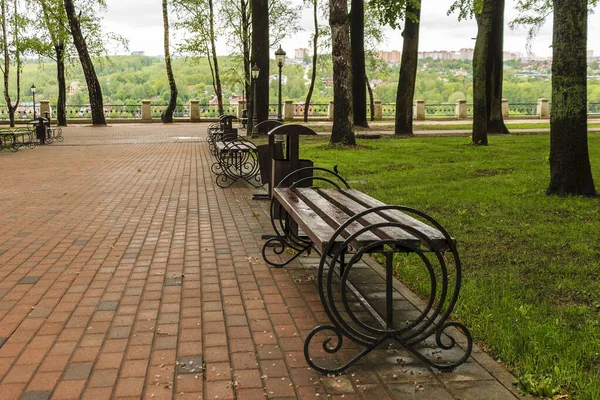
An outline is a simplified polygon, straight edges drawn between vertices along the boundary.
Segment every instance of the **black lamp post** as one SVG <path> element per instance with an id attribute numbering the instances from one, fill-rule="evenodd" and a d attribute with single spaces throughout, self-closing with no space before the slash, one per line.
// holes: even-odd
<path id="1" fill-rule="evenodd" d="M 36 117 L 36 103 L 35 98 L 36 88 L 34 84 L 32 84 L 31 88 L 31 92 L 33 96 L 33 119 L 37 118 Z"/>
<path id="2" fill-rule="evenodd" d="M 277 119 L 279 122 L 283 122 L 282 112 L 281 81 L 281 76 L 282 68 L 284 64 L 286 52 L 281 47 L 275 52 L 276 60 L 279 69 L 278 84 L 278 112 Z"/>
<path id="3" fill-rule="evenodd" d="M 255 64 L 251 70 L 251 74 L 253 82 L 253 96 L 252 119 L 252 135 L 253 137 L 258 135 L 258 132 L 256 126 L 258 124 L 257 107 L 257 80 L 259 76 L 260 72 L 259 67 Z"/>

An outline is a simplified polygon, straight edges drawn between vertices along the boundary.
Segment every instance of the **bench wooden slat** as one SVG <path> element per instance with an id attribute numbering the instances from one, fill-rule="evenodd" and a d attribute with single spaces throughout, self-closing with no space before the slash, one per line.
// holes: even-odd
<path id="1" fill-rule="evenodd" d="M 341 209 L 337 207 L 311 188 L 295 188 L 295 190 L 301 198 L 319 214 L 334 230 L 347 221 L 352 215 L 345 212 Z M 358 248 L 370 243 L 381 240 L 376 235 L 369 231 L 361 234 L 352 244 Z M 365 226 L 358 222 L 349 224 L 341 235 L 347 237 L 363 229 Z"/>
<path id="2" fill-rule="evenodd" d="M 330 242 L 335 230 L 325 221 L 290 188 L 281 187 L 273 189 L 273 196 L 288 213 L 317 248 L 322 249 Z M 344 239 L 339 238 L 340 242 Z"/>
<path id="3" fill-rule="evenodd" d="M 440 231 L 404 213 L 394 210 L 380 212 L 382 216 L 393 221 L 397 221 L 418 230 L 424 234 L 440 247 L 447 247 L 446 237 Z M 355 189 L 341 189 L 346 195 L 367 207 L 372 207 L 385 206 L 386 204 Z"/>
<path id="4" fill-rule="evenodd" d="M 320 188 L 318 190 L 320 194 L 345 212 L 351 215 L 355 215 L 364 211 L 368 208 L 345 195 L 345 193 L 335 189 L 327 188 Z M 379 228 L 373 231 L 384 239 L 394 239 L 410 245 L 418 245 L 420 240 L 413 235 L 400 228 L 386 227 L 382 228 Z M 388 222 L 389 220 L 384 218 L 378 214 L 370 213 L 358 220 L 365 226 Z"/>
<path id="5" fill-rule="evenodd" d="M 245 152 L 252 151 L 256 150 L 256 146 L 252 144 L 248 143 L 238 142 L 229 142 L 217 141 L 216 144 L 217 149 L 221 152 L 226 151 L 240 151 Z"/>

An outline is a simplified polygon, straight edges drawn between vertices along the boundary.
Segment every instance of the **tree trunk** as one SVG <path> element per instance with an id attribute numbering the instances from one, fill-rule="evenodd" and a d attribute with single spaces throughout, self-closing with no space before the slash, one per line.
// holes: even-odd
<path id="1" fill-rule="evenodd" d="M 253 112 L 256 112 L 258 123 L 268 119 L 269 113 L 269 55 L 270 51 L 269 46 L 269 24 L 268 15 L 269 9 L 268 4 L 268 0 L 252 0 L 252 65 L 257 65 L 260 70 L 259 76 L 256 82 L 256 98 L 257 103 L 253 108 Z"/>
<path id="2" fill-rule="evenodd" d="M 246 94 L 245 100 L 246 102 L 246 107 L 248 118 L 251 114 L 251 104 L 249 99 L 251 98 L 251 74 L 250 53 L 249 30 L 250 29 L 247 11 L 248 7 L 248 2 L 245 0 L 240 0 L 241 14 L 242 43 L 243 55 L 244 79 L 244 90 Z M 247 135 L 251 135 L 252 123 L 246 123 Z"/>
<path id="3" fill-rule="evenodd" d="M 419 2 L 417 7 L 413 7 L 411 2 L 407 4 L 405 24 L 405 28 L 402 34 L 403 38 L 403 46 L 399 80 L 396 99 L 395 132 L 396 135 L 407 134 L 413 134 L 413 115 L 415 84 L 418 62 L 418 48 L 420 21 L 421 3 Z M 416 21 L 409 17 L 410 13 L 416 17 Z"/>
<path id="4" fill-rule="evenodd" d="M 495 7 L 492 19 L 492 25 L 491 42 L 488 48 L 490 66 L 487 68 L 491 71 L 488 77 L 488 85 L 489 89 L 488 100 L 488 122 L 487 129 L 488 133 L 495 133 L 504 134 L 509 133 L 503 120 L 502 109 L 503 66 L 503 50 L 504 22 L 505 0 L 495 0 Z"/>
<path id="5" fill-rule="evenodd" d="M 546 194 L 596 196 L 590 165 L 587 138 L 587 19 L 588 7 L 587 0 L 553 0 L 554 8 L 553 37 L 552 88 L 552 99 L 550 145 L 550 183 Z"/>
<path id="6" fill-rule="evenodd" d="M 482 12 L 476 15 L 478 30 L 474 52 L 473 65 L 473 120 L 472 143 L 480 145 L 488 145 L 487 127 L 488 123 L 488 97 L 489 93 L 488 84 L 489 68 L 490 66 L 488 49 L 491 43 L 492 29 L 492 17 L 495 0 L 484 0 Z"/>
<path id="7" fill-rule="evenodd" d="M 334 110 L 331 143 L 342 143 L 348 145 L 355 145 L 353 118 L 352 93 L 351 89 L 352 75 L 350 63 L 350 38 L 347 5 L 346 0 L 329 0 L 329 23 L 331 28 L 332 44 L 333 79 L 334 99 Z"/>
<path id="8" fill-rule="evenodd" d="M 76 47 L 85 77 L 89 95 L 90 104 L 92 115 L 92 121 L 93 125 L 106 125 L 103 107 L 103 101 L 101 88 L 91 59 L 87 47 L 87 45 L 80 29 L 79 19 L 76 15 L 75 8 L 72 0 L 64 0 L 65 10 L 68 18 L 69 24 L 75 47 Z"/>
<path id="9" fill-rule="evenodd" d="M 215 82 L 214 83 L 215 93 L 217 97 L 218 109 L 219 115 L 224 115 L 223 98 L 222 90 L 222 86 L 220 78 L 220 74 L 218 60 L 216 52 L 216 40 L 214 26 L 214 17 L 213 0 L 208 0 L 209 8 L 210 38 L 212 55 L 213 59 L 214 71 Z"/>
<path id="10" fill-rule="evenodd" d="M 304 122 L 308 122 L 308 117 L 311 99 L 316 79 L 317 71 L 318 44 L 319 33 L 318 20 L 318 5 L 317 0 L 313 0 L 313 18 L 314 24 L 313 47 L 312 68 L 311 79 L 310 84 L 305 103 L 303 115 L 304 119 Z"/>
<path id="11" fill-rule="evenodd" d="M 172 69 L 170 52 L 169 37 L 169 28 L 168 13 L 167 0 L 162 0 L 163 25 L 164 31 L 164 49 L 166 69 L 170 90 L 170 100 L 167 109 L 162 113 L 161 117 L 162 123 L 173 123 L 173 115 L 176 108 L 176 105 L 178 93 Z"/>
<path id="12" fill-rule="evenodd" d="M 364 12 L 365 14 L 364 0 L 351 0 L 351 27 L 350 31 L 351 39 L 352 85 L 352 93 L 354 120 L 354 124 L 359 126 L 368 127 L 367 112 L 367 98 L 365 76 L 366 76 L 365 63 L 364 38 Z"/>
<path id="13" fill-rule="evenodd" d="M 61 43 L 55 46 L 56 59 L 57 65 L 57 78 L 58 88 L 57 111 L 56 117 L 57 119 L 57 125 L 62 126 L 67 126 L 66 109 L 66 82 L 65 75 L 64 52 L 64 44 Z"/>
<path id="14" fill-rule="evenodd" d="M 373 121 L 375 120 L 375 111 L 374 96 L 372 88 L 371 88 L 369 80 L 367 75 L 365 73 L 365 81 L 369 96 L 370 114 L 370 120 Z"/>

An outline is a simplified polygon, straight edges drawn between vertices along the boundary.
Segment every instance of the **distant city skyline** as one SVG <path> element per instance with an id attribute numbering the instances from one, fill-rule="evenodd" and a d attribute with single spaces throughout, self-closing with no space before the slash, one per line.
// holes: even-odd
<path id="1" fill-rule="evenodd" d="M 106 0 L 108 11 L 103 20 L 103 25 L 106 30 L 120 34 L 130 41 L 129 51 L 142 51 L 147 55 L 163 55 L 163 33 L 161 0 Z M 436 7 L 424 7 L 422 11 L 419 51 L 451 50 L 473 47 L 477 29 L 475 20 L 457 21 L 457 15 L 446 16 L 446 12 L 454 0 L 436 0 Z M 312 9 L 304 8 L 299 25 L 305 29 L 290 38 L 283 39 L 282 46 L 290 58 L 294 56 L 294 49 L 311 47 L 309 42 L 312 31 Z M 552 39 L 552 16 L 549 16 L 547 23 L 540 29 L 532 44 L 532 53 L 543 58 L 552 55 L 551 45 Z M 527 29 L 511 30 L 506 26 L 504 45 L 506 51 L 526 54 Z M 600 12 L 588 14 L 588 49 L 600 55 L 600 42 L 592 39 L 600 36 Z M 401 50 L 402 42 L 401 32 L 385 28 L 386 40 L 376 46 L 378 50 Z M 517 15 L 514 9 L 515 0 L 507 0 L 506 9 L 506 22 L 513 20 Z M 232 52 L 224 39 L 218 46 L 218 54 L 227 54 Z M 129 54 L 121 49 L 115 49 L 112 53 Z M 296 3 L 302 4 L 302 0 L 291 0 Z M 178 41 L 176 36 L 172 42 Z M 320 23 L 326 24 L 327 20 Z"/>

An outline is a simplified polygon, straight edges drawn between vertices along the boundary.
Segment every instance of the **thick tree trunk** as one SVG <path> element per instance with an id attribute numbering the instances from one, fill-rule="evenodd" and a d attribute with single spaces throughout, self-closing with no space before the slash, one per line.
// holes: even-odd
<path id="1" fill-rule="evenodd" d="M 168 106 L 161 116 L 162 123 L 173 123 L 173 115 L 175 111 L 178 93 L 172 69 L 169 40 L 169 28 L 168 13 L 167 0 L 162 0 L 163 23 L 164 33 L 164 49 L 166 69 L 170 90 L 170 98 Z"/>
<path id="2" fill-rule="evenodd" d="M 269 24 L 268 15 L 269 9 L 268 4 L 268 0 L 252 0 L 252 65 L 257 65 L 260 70 L 260 73 L 256 83 L 256 95 L 257 103 L 253 108 L 253 112 L 256 112 L 258 121 L 261 122 L 269 118 L 269 55 L 270 51 L 269 46 Z"/>
<path id="3" fill-rule="evenodd" d="M 418 60 L 418 50 L 421 4 L 419 1 L 418 8 L 414 7 L 409 3 L 407 3 L 405 28 L 402 34 L 403 38 L 403 46 L 399 80 L 396 99 L 395 132 L 396 135 L 407 134 L 413 134 L 413 112 L 415 85 Z M 415 15 L 417 19 L 416 21 L 407 16 L 411 14 Z"/>
<path id="4" fill-rule="evenodd" d="M 352 92 L 351 88 L 352 77 L 350 63 L 350 38 L 347 5 L 346 0 L 329 0 L 329 23 L 331 28 L 332 42 L 333 79 L 334 99 L 334 110 L 331 143 L 341 143 L 354 146 L 355 142 L 353 119 Z"/>
<path id="5" fill-rule="evenodd" d="M 490 47 L 492 32 L 492 17 L 495 0 L 484 0 L 482 12 L 476 15 L 478 30 L 474 52 L 473 65 L 473 121 L 472 142 L 475 144 L 484 145 L 488 145 L 488 134 L 487 130 L 488 120 L 488 79 L 489 73 L 488 69 L 490 65 L 488 48 Z"/>
<path id="6" fill-rule="evenodd" d="M 213 1 L 209 0 L 209 4 L 210 36 L 211 48 L 213 60 L 215 81 L 214 84 L 215 91 L 217 98 L 219 115 L 224 115 L 222 86 L 220 78 L 220 73 L 217 55 L 216 52 L 216 40 L 214 26 L 214 12 Z"/>
<path id="7" fill-rule="evenodd" d="M 365 14 L 364 0 L 351 0 L 351 26 L 350 33 L 351 44 L 352 82 L 352 93 L 354 120 L 354 124 L 359 126 L 368 127 L 367 112 L 367 98 L 365 76 L 366 76 L 365 63 L 364 38 L 364 12 Z"/>
<path id="8" fill-rule="evenodd" d="M 488 68 L 490 71 L 488 86 L 489 91 L 488 96 L 488 124 L 487 129 L 488 133 L 495 133 L 504 134 L 509 132 L 504 123 L 502 112 L 503 63 L 503 52 L 504 22 L 505 0 L 495 0 L 495 7 L 492 19 L 492 25 L 491 42 L 488 48 L 490 65 Z"/>
<path id="9" fill-rule="evenodd" d="M 317 0 L 313 0 L 313 15 L 314 29 L 315 31 L 313 37 L 313 49 L 312 66 L 311 79 L 309 89 L 307 95 L 303 114 L 304 122 L 308 122 L 308 117 L 311 99 L 316 79 L 317 69 L 318 45 L 319 32 L 318 21 L 318 7 Z"/>
<path id="10" fill-rule="evenodd" d="M 586 58 L 587 40 L 587 0 L 554 0 L 552 83 L 551 138 L 550 149 L 550 183 L 546 194 L 596 196 L 590 165 L 587 136 L 587 62 Z"/>
<path id="11" fill-rule="evenodd" d="M 57 111 L 56 117 L 57 119 L 57 125 L 62 126 L 67 126 L 66 109 L 66 82 L 65 75 L 64 52 L 64 44 L 61 43 L 55 46 L 55 50 L 57 63 L 57 78 L 58 88 Z"/>
<path id="12" fill-rule="evenodd" d="M 80 28 L 79 20 L 76 14 L 75 8 L 72 0 L 64 0 L 65 9 L 74 43 L 77 50 L 84 74 L 88 91 L 90 104 L 92 115 L 92 121 L 93 125 L 106 125 L 103 107 L 103 101 L 101 88 L 91 59 L 87 47 L 86 43 Z"/>

